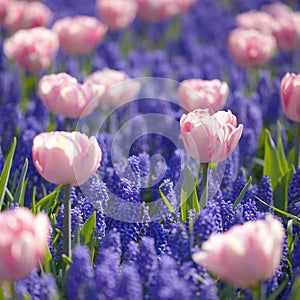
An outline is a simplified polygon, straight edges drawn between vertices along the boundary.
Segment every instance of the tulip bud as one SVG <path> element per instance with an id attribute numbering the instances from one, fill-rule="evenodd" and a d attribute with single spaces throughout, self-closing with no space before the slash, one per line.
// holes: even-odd
<path id="1" fill-rule="evenodd" d="M 15 34 L 8 38 L 4 42 L 4 52 L 7 57 L 15 61 L 20 67 L 29 72 L 33 73 L 37 73 L 44 70 L 48 69 L 57 52 L 59 46 L 59 42 L 58 37 L 56 33 L 50 30 L 43 27 L 34 27 L 36 28 L 28 29 L 18 30 Z"/>
<path id="2" fill-rule="evenodd" d="M 77 132 L 50 132 L 48 133 L 41 133 L 34 138 L 32 150 L 32 154 L 33 162 L 40 175 L 48 181 L 55 184 L 68 184 L 76 186 L 84 184 L 97 170 L 101 161 L 102 153 L 95 137 L 89 137 L 84 134 Z"/>
<path id="3" fill-rule="evenodd" d="M 70 118 L 77 118 L 86 116 L 91 113 L 98 104 L 99 97 L 104 91 L 104 87 L 90 84 L 80 84 L 77 79 L 65 73 L 60 73 L 58 74 L 44 75 L 39 82 L 38 89 L 38 94 L 46 107 L 50 112 Z"/>
<path id="4" fill-rule="evenodd" d="M 253 29 L 249 29 L 237 28 L 232 31 L 229 35 L 228 40 L 228 49 L 233 59 L 237 65 L 248 68 L 249 67 L 256 67 L 265 65 L 272 59 L 275 54 L 276 48 L 276 41 L 273 36 Z"/>
<path id="5" fill-rule="evenodd" d="M 285 114 L 289 119 L 299 123 L 300 121 L 300 74 L 297 75 L 292 73 L 287 73 L 283 78 L 281 82 L 281 100 Z"/>
<path id="6" fill-rule="evenodd" d="M 136 16 L 137 12 L 137 8 L 138 8 L 136 0 L 113 0 L 115 1 L 107 0 L 97 0 L 96 7 L 98 14 L 103 22 L 107 25 L 110 30 L 121 30 L 127 27 L 132 23 Z"/>
<path id="7" fill-rule="evenodd" d="M 194 254 L 192 259 L 197 263 L 203 265 L 209 271 L 234 286 L 245 288 L 252 288 L 257 286 L 259 282 L 271 278 L 275 273 L 279 266 L 283 250 L 284 236 L 284 230 L 281 222 L 275 219 L 272 215 L 268 215 L 265 220 L 249 221 L 242 225 L 235 225 L 225 233 L 219 234 L 212 234 L 207 241 L 203 243 L 201 251 Z"/>
<path id="8" fill-rule="evenodd" d="M 67 17 L 57 20 L 53 26 L 53 30 L 58 34 L 61 48 L 66 53 L 72 55 L 87 55 L 92 53 L 103 39 L 106 34 L 107 30 L 107 26 L 101 23 L 100 21 L 93 17 L 87 16 L 78 16 L 71 18 L 72 17 Z"/>
<path id="9" fill-rule="evenodd" d="M 228 96 L 229 90 L 228 83 L 215 80 L 190 79 L 191 80 L 185 80 L 180 84 L 179 89 L 179 102 L 183 107 L 186 111 L 190 112 L 197 109 L 204 109 L 208 108 L 213 113 L 224 108 Z"/>
<path id="10" fill-rule="evenodd" d="M 17 208 L 15 209 L 0 213 L 0 225 L 1 229 L 0 236 L 0 281 L 13 280 L 19 278 L 26 277 L 33 269 L 38 267 L 46 252 L 48 242 L 50 235 L 50 223 L 49 219 L 46 215 L 41 213 L 35 216 L 33 214 L 28 208 Z"/>
<path id="11" fill-rule="evenodd" d="M 189 155 L 202 163 L 216 162 L 220 162 L 226 159 L 233 151 L 237 145 L 242 133 L 243 125 L 237 126 L 237 121 L 235 116 L 230 112 L 220 111 L 211 116 L 209 113 L 208 109 L 199 109 L 182 116 L 180 121 L 181 131 L 185 147 Z"/>

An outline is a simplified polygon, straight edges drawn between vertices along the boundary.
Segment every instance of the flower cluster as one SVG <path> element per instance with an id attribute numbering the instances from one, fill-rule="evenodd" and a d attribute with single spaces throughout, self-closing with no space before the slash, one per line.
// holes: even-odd
<path id="1" fill-rule="evenodd" d="M 0 294 L 9 299 L 153 299 L 157 300 L 230 299 L 290 299 L 299 288 L 299 269 L 300 165 L 300 105 L 299 74 L 300 58 L 299 3 L 291 7 L 281 2 L 258 0 L 251 1 L 171 0 L 108 0 L 64 1 L 46 0 L 42 2 L 0 0 L 0 117 Z"/>

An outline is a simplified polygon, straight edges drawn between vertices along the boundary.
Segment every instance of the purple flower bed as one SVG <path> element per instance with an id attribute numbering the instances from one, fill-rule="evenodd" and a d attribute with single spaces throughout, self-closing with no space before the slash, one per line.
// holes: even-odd
<path id="1" fill-rule="evenodd" d="M 191 9 L 178 16 L 155 22 L 147 22 L 138 17 L 125 29 L 118 31 L 109 30 L 90 53 L 77 56 L 68 54 L 60 48 L 51 60 L 50 66 L 37 72 L 22 68 L 16 59 L 9 60 L 3 49 L 10 34 L 2 25 L 0 65 L 0 206 L 2 211 L 13 211 L 25 206 L 35 214 L 42 213 L 48 216 L 51 229 L 47 248 L 39 262 L 30 272 L 22 276 L 7 275 L 6 257 L 15 257 L 5 252 L 7 233 L 1 229 L 0 238 L 0 299 L 129 299 L 177 300 L 206 299 L 300 299 L 300 230 L 300 169 L 296 160 L 300 134 L 298 105 L 289 111 L 281 104 L 282 80 L 286 73 L 299 73 L 300 61 L 299 49 L 277 49 L 268 63 L 261 66 L 238 66 L 229 52 L 227 42 L 230 33 L 236 26 L 235 18 L 238 14 L 252 10 L 261 10 L 263 6 L 276 1 L 253 0 L 249 1 L 197 0 Z M 194 78 L 210 81 L 216 79 L 229 84 L 222 110 L 231 112 L 237 122 L 221 121 L 217 131 L 224 130 L 226 136 L 239 129 L 241 136 L 228 138 L 237 140 L 233 148 L 226 140 L 226 153 L 200 160 L 192 154 L 184 139 L 184 131 L 180 125 L 186 107 L 179 102 L 177 92 L 181 82 Z M 58 152 L 42 170 L 37 167 L 43 153 L 34 154 L 33 146 L 36 135 L 53 131 L 81 131 L 95 138 L 80 143 L 84 150 L 79 164 L 54 165 L 62 158 Z M 277 230 L 257 229 L 243 245 L 243 234 L 236 240 L 230 235 L 215 247 L 232 239 L 219 255 L 219 265 L 231 257 L 225 276 L 207 264 L 199 263 L 195 255 L 203 251 L 212 236 L 223 236 L 247 224 L 264 224 L 271 218 L 279 226 Z M 61 18 L 82 15 L 98 17 L 94 1 L 45 0 L 44 4 L 51 8 L 53 19 L 48 28 Z M 48 81 L 41 87 L 41 77 L 64 72 L 71 76 L 53 77 L 53 94 L 61 86 L 67 87 L 73 104 L 63 107 L 64 95 L 55 102 L 42 99 L 49 92 Z M 87 89 L 94 83 L 106 85 L 111 93 L 103 94 L 93 111 L 85 114 L 88 105 L 77 108 L 77 103 L 86 101 L 86 94 L 100 91 Z M 113 76 L 105 80 L 102 73 L 86 82 L 90 75 L 106 68 L 123 72 L 121 88 L 116 87 Z M 57 148 L 63 144 L 70 160 L 77 150 L 77 140 L 67 137 Z M 238 274 L 232 281 L 229 277 L 241 268 L 253 282 L 239 284 Z M 267 275 L 260 277 L 251 276 L 256 259 L 265 271 Z M 69 170 L 75 170 L 76 183 L 61 180 Z M 276 247 L 281 254 L 272 269 L 269 262 Z M 298 1 L 286 1 L 293 11 L 300 9 Z M 46 174 L 50 163 L 55 170 L 55 180 Z M 198 126 L 191 121 L 183 127 L 189 132 Z M 47 138 L 38 144 L 45 151 L 49 148 Z M 29 259 L 24 255 L 11 270 Z M 299 102 L 300 93 L 295 88 L 294 101 Z M 266 253 L 261 254 L 259 242 L 267 247 Z M 203 154 L 207 143 L 204 138 L 200 143 Z M 265 240 L 256 241 L 256 237 L 261 234 L 265 233 Z M 65 221 L 70 216 L 70 225 L 67 232 Z M 244 246 L 245 257 L 237 255 Z M 112 99 L 118 98 L 119 104 L 113 106 Z M 70 234 L 69 245 L 64 238 Z M 204 203 L 203 198 L 205 188 L 207 193 Z M 205 174 L 205 162 L 209 168 Z M 283 233 L 280 241 L 280 227 Z"/>

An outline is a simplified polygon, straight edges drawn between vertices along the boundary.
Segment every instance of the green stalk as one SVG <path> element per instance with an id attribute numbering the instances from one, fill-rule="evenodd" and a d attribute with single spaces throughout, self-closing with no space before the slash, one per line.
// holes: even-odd
<path id="1" fill-rule="evenodd" d="M 300 123 L 297 124 L 296 135 L 296 141 L 294 157 L 294 166 L 297 171 L 299 160 L 299 155 L 300 139 Z"/>
<path id="2" fill-rule="evenodd" d="M 260 300 L 265 300 L 267 299 L 266 294 L 265 285 L 264 287 L 264 282 L 260 282 L 258 286 L 257 287 L 253 289 L 253 299 Z"/>
<path id="3" fill-rule="evenodd" d="M 201 192 L 200 207 L 202 208 L 206 207 L 208 200 L 208 168 L 209 164 L 207 163 L 202 163 L 202 187 Z"/>
<path id="4" fill-rule="evenodd" d="M 70 119 L 66 117 L 64 121 L 63 127 L 63 131 L 68 131 L 67 128 L 68 130 L 68 126 L 70 122 Z"/>
<path id="5" fill-rule="evenodd" d="M 65 194 L 64 197 L 64 211 L 63 230 L 63 254 L 64 254 L 68 257 L 70 257 L 71 251 L 71 215 L 70 196 L 70 186 L 71 185 L 67 184 L 64 187 Z"/>

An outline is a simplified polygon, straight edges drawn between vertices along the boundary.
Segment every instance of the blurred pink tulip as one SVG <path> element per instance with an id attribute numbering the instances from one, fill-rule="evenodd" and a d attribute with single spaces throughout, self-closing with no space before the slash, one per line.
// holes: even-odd
<path id="1" fill-rule="evenodd" d="M 176 16 L 182 14 L 187 11 L 195 4 L 196 0 L 137 0 L 138 4 L 138 16 L 142 19 L 146 21 L 152 22 L 156 22 Z"/>
<path id="2" fill-rule="evenodd" d="M 0 234 L 0 281 L 13 280 L 19 278 L 26 277 L 34 268 L 38 268 L 40 263 L 45 255 L 50 234 L 50 222 L 48 217 L 41 213 L 36 216 L 27 208 L 18 208 L 0 213 L 0 225 L 1 229 Z"/>
<path id="3" fill-rule="evenodd" d="M 293 12 L 293 11 L 290 7 L 285 4 L 281 2 L 273 2 L 275 3 L 267 4 L 263 5 L 261 9 L 263 11 L 275 17 L 281 16 L 285 14 L 289 14 Z"/>
<path id="4" fill-rule="evenodd" d="M 135 99 L 140 90 L 140 85 L 138 81 L 132 79 L 124 72 L 111 69 L 107 68 L 102 69 L 104 70 L 94 72 L 89 76 L 85 79 L 84 83 L 97 86 L 104 87 L 104 92 L 99 100 L 99 105 L 106 107 L 112 108 L 120 106 L 130 101 Z"/>
<path id="5" fill-rule="evenodd" d="M 274 30 L 274 18 L 267 13 L 259 11 L 253 10 L 252 10 L 240 14 L 236 16 L 236 24 L 240 27 L 247 29 L 255 29 L 259 31 L 261 31 L 268 34 L 272 34 Z"/>
<path id="6" fill-rule="evenodd" d="M 274 17 L 274 27 L 273 34 L 276 39 L 277 44 L 280 49 L 287 51 L 292 51 L 300 49 L 300 15 L 295 13 L 286 14 L 288 13 L 278 16 Z"/>
<path id="7" fill-rule="evenodd" d="M 136 0 L 98 0 L 96 3 L 96 9 L 99 16 L 103 22 L 107 25 L 110 30 L 117 30 L 115 31 L 121 30 L 127 27 L 132 23 L 136 16 L 138 7 Z"/>
<path id="8" fill-rule="evenodd" d="M 84 117 L 91 113 L 98 104 L 99 97 L 104 91 L 104 87 L 90 84 L 80 84 L 77 79 L 65 73 L 46 75 L 41 78 L 38 85 L 38 94 L 45 105 L 50 112 L 70 118 L 75 118 Z"/>
<path id="9" fill-rule="evenodd" d="M 49 25 L 52 20 L 53 16 L 51 11 L 46 5 L 39 2 L 34 2 L 30 3 L 23 1 L 17 1 L 11 0 L 7 9 L 7 13 L 3 25 L 8 32 L 12 34 L 21 29 L 26 29 L 43 26 L 45 27 Z"/>
<path id="10" fill-rule="evenodd" d="M 242 134 L 243 126 L 242 124 L 237 127 L 237 121 L 235 116 L 231 112 L 219 111 L 211 116 L 208 109 L 198 109 L 182 116 L 180 121 L 181 131 L 185 147 L 189 155 L 202 163 L 216 162 L 220 162 L 226 159 L 233 151 L 237 145 Z"/>
<path id="11" fill-rule="evenodd" d="M 45 133 L 41 133 L 34 138 L 32 150 L 32 154 L 33 162 L 37 170 L 43 178 L 52 183 L 57 184 L 68 184 L 76 186 L 84 184 L 97 170 L 100 164 L 102 153 L 95 137 L 89 137 L 84 134 L 77 132 L 49 132 Z"/>
<path id="12" fill-rule="evenodd" d="M 299 123 L 300 121 L 300 74 L 287 73 L 282 79 L 281 84 L 281 100 L 285 115 L 291 120 L 292 120 Z"/>
<path id="13" fill-rule="evenodd" d="M 271 215 L 268 215 L 265 220 L 249 221 L 242 225 L 236 225 L 224 233 L 211 235 L 208 240 L 203 243 L 201 251 L 193 255 L 193 260 L 197 263 L 203 265 L 209 271 L 215 275 L 228 282 L 232 285 L 244 288 L 252 288 L 257 286 L 259 282 L 270 278 L 274 275 L 280 263 L 283 249 L 284 235 L 284 230 L 282 224 Z"/>
<path id="14" fill-rule="evenodd" d="M 53 30 L 58 34 L 60 42 L 61 49 L 66 53 L 72 55 L 87 55 L 92 53 L 103 39 L 106 34 L 107 30 L 107 26 L 99 21 L 95 17 L 87 16 L 83 16 L 79 15 L 74 17 L 67 17 L 57 20 L 53 26 Z"/>
<path id="15" fill-rule="evenodd" d="M 6 16 L 8 7 L 10 4 L 11 0 L 0 0 L 0 24 L 1 26 Z"/>
<path id="16" fill-rule="evenodd" d="M 251 67 L 264 66 L 274 57 L 276 49 L 276 43 L 275 38 L 271 35 L 252 29 L 235 28 L 229 35 L 228 40 L 228 49 L 233 59 L 237 65 L 248 68 Z"/>
<path id="17" fill-rule="evenodd" d="M 222 82 L 216 79 L 214 80 L 188 79 L 190 80 L 185 80 L 180 84 L 178 92 L 179 94 L 179 103 L 186 111 L 190 112 L 196 109 L 203 109 L 207 108 L 213 113 L 224 108 L 229 92 L 229 88 L 227 82 Z"/>
<path id="18" fill-rule="evenodd" d="M 50 30 L 43 27 L 38 27 L 30 29 L 23 29 L 18 31 L 12 36 L 8 38 L 4 41 L 4 52 L 8 58 L 13 60 L 22 68 L 27 71 L 31 73 L 37 73 L 40 71 L 48 69 L 56 54 L 59 46 L 59 42 L 58 37 L 56 33 Z"/>

